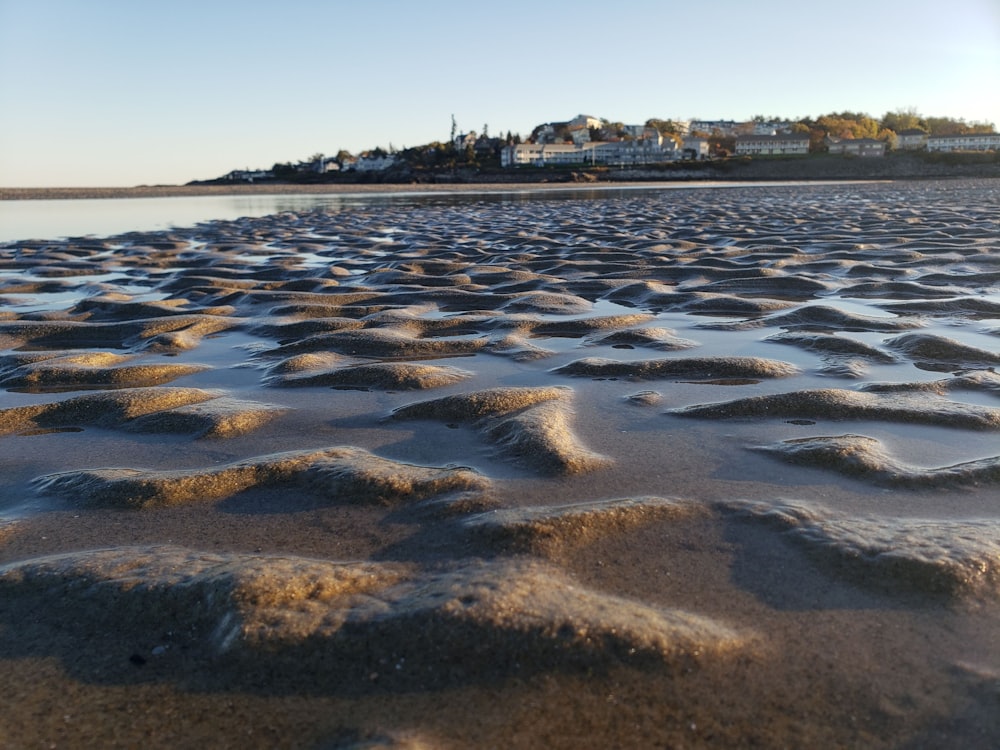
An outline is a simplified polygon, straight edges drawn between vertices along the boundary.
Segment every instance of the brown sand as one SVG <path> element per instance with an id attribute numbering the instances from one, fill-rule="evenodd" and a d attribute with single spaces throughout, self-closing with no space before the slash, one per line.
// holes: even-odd
<path id="1" fill-rule="evenodd" d="M 986 748 L 1000 745 L 1000 403 L 995 368 L 1000 328 L 997 186 L 987 181 L 676 191 L 479 202 L 474 194 L 433 205 L 393 204 L 278 215 L 101 239 L 13 242 L 0 249 L 0 661 L 5 679 L 0 747 L 467 748 L 757 747 Z M 0 190 L 0 199 L 236 192 L 194 187 L 129 189 L 121 193 Z M 411 186 L 350 186 L 337 191 L 410 190 Z M 443 185 L 425 189 L 485 192 L 485 186 Z"/>

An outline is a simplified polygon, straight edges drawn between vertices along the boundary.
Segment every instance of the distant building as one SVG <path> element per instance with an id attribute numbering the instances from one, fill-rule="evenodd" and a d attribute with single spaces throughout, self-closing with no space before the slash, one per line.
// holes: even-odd
<path id="1" fill-rule="evenodd" d="M 344 160 L 342 168 L 345 171 L 369 172 L 382 171 L 389 168 L 395 164 L 397 157 L 393 154 L 363 154 L 352 161 Z"/>
<path id="2" fill-rule="evenodd" d="M 689 132 L 703 132 L 711 135 L 717 133 L 726 136 L 731 136 L 736 134 L 737 130 L 742 124 L 734 121 L 726 120 L 709 121 L 691 120 L 689 127 Z"/>
<path id="3" fill-rule="evenodd" d="M 928 136 L 927 141 L 927 150 L 941 152 L 980 151 L 1000 150 L 1000 134 L 994 133 L 984 134 L 973 134 L 942 136 Z"/>
<path id="4" fill-rule="evenodd" d="M 580 114 L 566 124 L 570 127 L 597 128 L 601 127 L 601 119 L 583 114 Z"/>
<path id="5" fill-rule="evenodd" d="M 896 134 L 897 139 L 895 147 L 899 150 L 918 150 L 927 148 L 928 134 L 926 131 L 919 129 L 906 129 Z"/>
<path id="6" fill-rule="evenodd" d="M 869 138 L 855 139 L 844 138 L 838 139 L 828 137 L 826 141 L 829 153 L 866 158 L 876 158 L 885 156 L 886 142 Z"/>
<path id="7" fill-rule="evenodd" d="M 683 138 L 681 148 L 682 154 L 682 158 L 699 160 L 708 158 L 710 150 L 710 143 L 706 138 L 688 136 Z"/>
<path id="8" fill-rule="evenodd" d="M 589 143 L 591 140 L 590 128 L 582 125 L 570 125 L 568 128 L 568 133 L 574 144 L 578 146 L 582 144 Z"/>
<path id="9" fill-rule="evenodd" d="M 475 147 L 477 139 L 476 133 L 473 130 L 468 133 L 456 135 L 454 142 L 455 149 L 459 152 L 464 152 L 469 147 Z"/>
<path id="10" fill-rule="evenodd" d="M 564 165 L 641 165 L 662 163 L 676 160 L 680 156 L 672 139 L 662 138 L 657 134 L 656 138 L 574 144 L 558 143 L 525 143 L 505 146 L 501 151 L 501 167 Z"/>
<path id="11" fill-rule="evenodd" d="M 272 171 L 258 170 L 248 170 L 234 170 L 224 176 L 224 179 L 231 182 L 246 182 L 251 183 L 261 180 L 273 179 L 274 175 Z"/>
<path id="12" fill-rule="evenodd" d="M 737 136 L 735 144 L 735 155 L 767 155 L 776 156 L 807 155 L 809 150 L 810 136 L 804 133 L 791 133 L 793 134 L 755 135 Z"/>
<path id="13" fill-rule="evenodd" d="M 593 143 L 591 150 L 592 159 L 593 163 L 612 165 L 647 165 L 667 162 L 676 160 L 679 156 L 674 142 L 670 139 L 664 139 L 657 134 L 656 138 Z"/>

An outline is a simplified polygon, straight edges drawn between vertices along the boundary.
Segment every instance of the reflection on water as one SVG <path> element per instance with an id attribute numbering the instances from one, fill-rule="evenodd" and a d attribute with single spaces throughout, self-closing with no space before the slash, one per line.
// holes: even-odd
<path id="1" fill-rule="evenodd" d="M 272 195 L 194 196 L 149 198 L 104 199 L 16 200 L 0 201 L 0 242 L 30 239 L 50 239 L 87 236 L 108 236 L 131 231 L 161 231 L 176 227 L 188 227 L 202 222 L 261 216 L 288 211 L 323 209 L 335 211 L 350 207 L 381 204 L 447 205 L 472 201 L 516 203 L 540 199 L 597 199 L 625 191 L 632 193 L 655 192 L 670 189 L 694 189 L 739 187 L 747 184 L 734 182 L 660 185 L 619 185 L 596 188 L 592 186 L 538 189 L 516 189 L 486 193 L 409 191 L 386 193 L 292 194 Z"/>

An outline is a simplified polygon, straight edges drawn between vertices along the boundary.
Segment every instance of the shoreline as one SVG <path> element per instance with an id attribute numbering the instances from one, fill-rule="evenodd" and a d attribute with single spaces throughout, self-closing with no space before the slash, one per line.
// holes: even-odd
<path id="1" fill-rule="evenodd" d="M 817 156 L 804 160 L 766 159 L 747 161 L 680 163 L 669 167 L 581 170 L 520 169 L 510 173 L 493 171 L 476 174 L 469 172 L 411 175 L 364 175 L 353 181 L 310 183 L 234 183 L 196 182 L 183 185 L 145 185 L 125 187 L 0 187 L 0 201 L 25 200 L 95 199 L 304 194 L 322 195 L 479 192 L 484 193 L 549 190 L 609 189 L 630 187 L 693 186 L 717 183 L 749 183 L 764 184 L 902 181 L 950 181 L 958 179 L 1000 179 L 1000 161 L 977 154 L 943 155 L 941 159 L 928 159 L 909 154 L 897 154 L 880 160 Z"/>
<path id="2" fill-rule="evenodd" d="M 472 192 L 504 192 L 524 190 L 571 189 L 624 186 L 635 183 L 514 182 L 508 183 L 430 183 L 414 184 L 406 183 L 354 184 L 332 183 L 321 184 L 267 183 L 223 185 L 184 185 L 162 186 L 37 188 L 0 188 L 0 201 L 29 200 L 146 198 L 240 195 L 323 194 L 346 194 Z M 675 184 L 670 181 L 648 182 L 650 188 L 662 184 Z"/>

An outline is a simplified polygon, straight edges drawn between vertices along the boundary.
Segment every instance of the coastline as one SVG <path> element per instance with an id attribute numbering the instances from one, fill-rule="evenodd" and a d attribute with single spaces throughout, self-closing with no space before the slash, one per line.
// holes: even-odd
<path id="1" fill-rule="evenodd" d="M 27 200 L 97 199 L 304 194 L 373 194 L 478 192 L 489 193 L 528 190 L 557 190 L 638 186 L 651 187 L 720 182 L 797 183 L 977 179 L 1000 179 L 1000 161 L 985 159 L 983 154 L 945 154 L 936 160 L 912 154 L 897 154 L 883 159 L 865 159 L 825 156 L 816 156 L 805 159 L 770 159 L 672 163 L 641 168 L 561 169 L 530 169 L 450 172 L 410 174 L 370 174 L 336 178 L 336 182 L 294 183 L 229 183 L 199 182 L 180 185 L 152 185 L 105 187 L 0 187 L 0 201 Z"/>
<path id="2" fill-rule="evenodd" d="M 566 183 L 468 184 L 345 184 L 341 183 L 311 184 L 279 183 L 257 183 L 253 184 L 212 185 L 170 185 L 119 187 L 104 187 L 0 188 L 0 200 L 107 199 L 242 195 L 381 193 L 393 193 L 415 191 L 437 192 L 448 191 L 495 191 L 525 188 L 566 187 Z"/>

